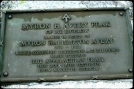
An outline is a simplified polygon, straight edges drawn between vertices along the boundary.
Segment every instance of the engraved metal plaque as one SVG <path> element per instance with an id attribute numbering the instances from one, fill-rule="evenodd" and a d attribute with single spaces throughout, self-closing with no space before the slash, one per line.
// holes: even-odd
<path id="1" fill-rule="evenodd" d="M 1 34 L 3 41 L 1 46 L 2 48 L 2 65 L 1 80 L 2 82 L 25 81 L 43 81 L 64 80 L 87 79 L 111 79 L 128 78 L 132 78 L 132 70 L 133 72 L 132 65 L 133 65 L 132 60 L 132 49 L 131 30 L 129 17 L 128 11 L 121 8 L 116 9 L 95 9 L 87 10 L 83 9 L 71 10 L 53 10 L 39 11 L 41 10 L 33 11 L 9 11 L 3 12 L 2 17 L 2 27 Z"/>

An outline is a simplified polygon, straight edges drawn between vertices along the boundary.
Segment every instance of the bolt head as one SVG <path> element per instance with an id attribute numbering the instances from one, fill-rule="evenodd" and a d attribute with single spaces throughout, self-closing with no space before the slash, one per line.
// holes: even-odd
<path id="1" fill-rule="evenodd" d="M 120 12 L 119 15 L 122 16 L 123 16 L 123 12 Z"/>
<path id="2" fill-rule="evenodd" d="M 134 71 L 132 70 L 134 69 L 130 68 L 127 70 L 132 73 Z"/>
<path id="3" fill-rule="evenodd" d="M 11 19 L 12 17 L 12 15 L 8 15 L 8 18 Z"/>
<path id="4" fill-rule="evenodd" d="M 7 77 L 9 74 L 6 70 L 3 74 L 4 77 Z"/>

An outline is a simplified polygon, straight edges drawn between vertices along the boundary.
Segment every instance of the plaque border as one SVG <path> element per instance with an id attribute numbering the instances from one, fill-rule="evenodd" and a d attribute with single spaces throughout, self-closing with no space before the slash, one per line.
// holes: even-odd
<path id="1" fill-rule="evenodd" d="M 85 76 L 70 76 L 66 78 L 62 77 L 51 77 L 31 78 L 33 79 L 29 78 L 15 78 L 1 79 L 1 78 L 3 75 L 2 71 L 3 67 L 3 58 L 4 52 L 3 54 L 4 48 L 4 40 L 5 32 L 4 28 L 5 30 L 5 26 L 6 20 L 5 22 L 6 16 L 6 14 L 11 13 L 21 13 L 36 12 L 40 13 L 41 12 L 53 12 L 62 11 L 60 12 L 65 11 L 117 11 L 122 10 L 120 11 L 125 11 L 126 15 L 125 19 L 126 19 L 127 30 L 128 32 L 130 45 L 130 49 L 131 49 L 133 55 L 133 37 L 132 28 L 131 21 L 129 15 L 129 8 L 77 8 L 73 9 L 69 8 L 70 9 L 42 9 L 26 10 L 2 10 L 1 26 L 0 31 L 1 31 L 0 34 L 0 39 L 1 37 L 0 41 L 2 44 L 2 46 L 0 46 L 0 77 L 1 75 L 0 80 L 2 82 L 18 82 L 22 81 L 20 82 L 31 81 L 50 81 L 67 80 L 80 80 L 84 79 L 82 80 L 93 79 L 98 80 L 98 79 L 102 80 L 119 79 L 131 79 L 133 76 L 133 70 L 132 68 L 132 73 L 128 74 L 123 74 L 107 75 L 97 75 L 93 76 L 95 75 Z"/>

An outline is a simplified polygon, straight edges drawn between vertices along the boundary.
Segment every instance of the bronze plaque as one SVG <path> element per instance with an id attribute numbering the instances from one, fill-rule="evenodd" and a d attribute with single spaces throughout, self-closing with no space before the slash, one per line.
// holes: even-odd
<path id="1" fill-rule="evenodd" d="M 2 20 L 2 33 L 1 31 L 3 41 L 2 52 L 2 67 L 1 80 L 2 82 L 25 81 L 45 81 L 64 80 L 87 79 L 111 79 L 128 78 L 132 78 L 132 70 L 133 72 L 132 65 L 133 65 L 132 60 L 132 53 L 131 30 L 129 17 L 128 10 L 120 9 L 95 9 L 87 10 L 81 9 L 77 10 L 49 10 L 43 11 L 39 10 L 35 11 L 3 11 Z"/>

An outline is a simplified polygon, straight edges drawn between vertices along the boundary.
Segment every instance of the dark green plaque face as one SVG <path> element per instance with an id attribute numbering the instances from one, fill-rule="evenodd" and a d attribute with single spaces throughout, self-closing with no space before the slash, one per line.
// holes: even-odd
<path id="1" fill-rule="evenodd" d="M 133 65 L 132 60 L 132 50 L 131 45 L 129 23 L 127 11 L 122 9 L 105 10 L 69 10 L 61 11 L 63 10 L 51 11 L 44 11 L 46 12 L 40 11 L 11 11 L 4 13 L 3 11 L 3 21 L 2 30 L 3 38 L 2 65 L 1 82 L 14 81 L 36 81 L 45 80 L 43 81 L 50 80 L 63 80 L 86 79 L 103 79 L 132 78 L 132 70 L 133 72 L 132 65 Z"/>

